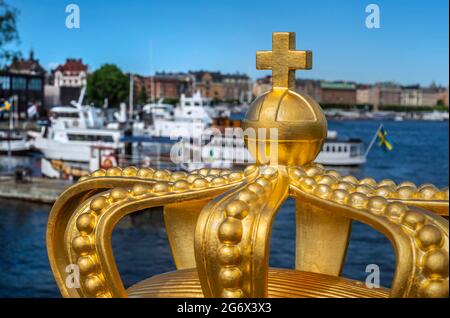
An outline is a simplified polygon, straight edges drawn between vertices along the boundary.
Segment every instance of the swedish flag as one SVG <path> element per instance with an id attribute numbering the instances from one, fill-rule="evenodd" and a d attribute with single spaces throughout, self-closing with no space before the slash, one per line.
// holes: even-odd
<path id="1" fill-rule="evenodd" d="M 386 152 L 388 150 L 391 151 L 393 150 L 393 146 L 387 136 L 388 134 L 384 127 L 385 126 L 381 126 L 377 133 L 378 137 L 378 146 L 382 147 Z"/>
<path id="2" fill-rule="evenodd" d="M 0 112 L 7 111 L 11 111 L 12 109 L 12 104 L 10 100 L 3 100 L 5 101 L 1 102 L 0 107 Z"/>

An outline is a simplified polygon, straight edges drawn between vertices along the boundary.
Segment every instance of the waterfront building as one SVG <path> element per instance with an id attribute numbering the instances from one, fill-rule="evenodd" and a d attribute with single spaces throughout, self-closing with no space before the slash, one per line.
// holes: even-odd
<path id="1" fill-rule="evenodd" d="M 354 83 L 348 82 L 339 81 L 335 82 L 327 82 L 325 81 L 320 83 L 321 93 L 321 97 L 319 102 L 322 104 L 352 105 L 356 105 L 356 86 Z"/>
<path id="2" fill-rule="evenodd" d="M 50 87 L 46 89 L 46 93 L 48 92 L 58 104 L 69 105 L 71 101 L 77 100 L 80 94 L 82 87 L 87 85 L 88 65 L 84 64 L 81 59 L 68 58 L 65 63 L 58 66 L 54 69 L 49 77 L 49 81 L 50 85 L 56 87 L 56 89 L 50 88 Z M 59 98 L 56 96 L 59 92 Z"/>
<path id="3" fill-rule="evenodd" d="M 231 101 L 243 100 L 251 91 L 251 79 L 245 74 L 240 73 L 228 74 L 223 74 L 219 72 L 202 71 L 190 71 L 188 75 L 192 76 L 195 84 L 195 90 L 198 90 L 204 96 L 215 100 L 228 101 L 233 102 Z"/>
<path id="4" fill-rule="evenodd" d="M 401 94 L 400 105 L 405 106 L 423 106 L 422 95 L 422 91 L 420 85 L 411 85 L 407 86 L 402 86 L 401 89 Z"/>
<path id="5" fill-rule="evenodd" d="M 39 60 L 35 59 L 33 50 L 31 50 L 28 59 L 19 58 L 15 58 L 10 65 L 0 72 L 0 98 L 9 98 L 13 96 L 17 96 L 18 108 L 17 113 L 21 118 L 25 118 L 28 107 L 32 105 L 36 106 L 41 110 L 45 105 L 44 93 L 45 69 L 40 65 Z"/>
<path id="6" fill-rule="evenodd" d="M 296 82 L 296 90 L 307 95 L 320 102 L 321 98 L 321 81 L 317 80 L 309 79 L 297 79 Z"/>
<path id="7" fill-rule="evenodd" d="M 371 89 L 370 96 L 369 94 L 370 103 L 376 111 L 380 106 L 390 106 L 394 105 L 395 106 L 400 105 L 401 91 L 400 86 L 395 83 L 391 82 L 379 82 L 372 86 Z"/>
<path id="8" fill-rule="evenodd" d="M 366 105 L 371 104 L 371 85 L 359 84 L 356 89 L 356 104 L 361 105 Z"/>
<path id="9" fill-rule="evenodd" d="M 192 79 L 188 74 L 182 73 L 172 73 L 158 72 L 153 76 L 133 75 L 134 93 L 134 97 L 138 102 L 143 103 L 153 100 L 165 99 L 178 100 L 182 94 L 187 94 L 189 95 L 193 93 L 192 84 Z M 141 100 L 143 95 L 146 101 Z"/>

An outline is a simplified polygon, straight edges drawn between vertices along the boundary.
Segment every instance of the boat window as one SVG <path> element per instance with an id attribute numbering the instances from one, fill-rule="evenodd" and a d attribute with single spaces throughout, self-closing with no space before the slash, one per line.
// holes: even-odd
<path id="1" fill-rule="evenodd" d="M 338 148 L 338 152 L 342 152 L 342 147 L 340 145 Z"/>

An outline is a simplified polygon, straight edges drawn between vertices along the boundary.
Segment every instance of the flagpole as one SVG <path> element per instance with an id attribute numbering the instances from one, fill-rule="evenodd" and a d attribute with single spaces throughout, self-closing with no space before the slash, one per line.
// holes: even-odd
<path id="1" fill-rule="evenodd" d="M 372 148 L 377 138 L 378 134 L 378 132 L 382 129 L 383 125 L 384 124 L 380 124 L 371 141 L 364 155 L 366 158 L 368 154 Z"/>

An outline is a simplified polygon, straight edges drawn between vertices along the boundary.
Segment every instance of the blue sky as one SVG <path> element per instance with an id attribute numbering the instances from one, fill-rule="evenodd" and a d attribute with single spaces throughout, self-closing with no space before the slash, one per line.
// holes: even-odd
<path id="1" fill-rule="evenodd" d="M 18 23 L 21 40 L 19 48 L 26 55 L 32 47 L 45 68 L 49 68 L 64 61 L 68 57 L 83 58 L 93 70 L 106 62 L 115 63 L 125 71 L 147 75 L 157 71 L 182 71 L 204 69 L 231 72 L 239 71 L 248 73 L 255 78 L 268 73 L 255 70 L 255 50 L 271 49 L 271 31 L 293 31 L 297 33 L 297 48 L 313 50 L 313 71 L 297 71 L 298 77 L 334 80 L 352 80 L 360 82 L 370 82 L 390 80 L 406 84 L 419 83 L 427 85 L 433 81 L 448 86 L 449 70 L 449 33 L 448 0 L 339 0 L 320 0 L 314 1 L 288 0 L 183 0 L 5 0 L 21 11 Z M 365 25 L 366 14 L 365 9 L 369 3 L 378 3 L 381 13 L 381 29 L 367 29 Z M 66 15 L 65 7 L 71 3 L 79 4 L 81 14 L 81 28 L 69 30 L 65 26 Z"/>

